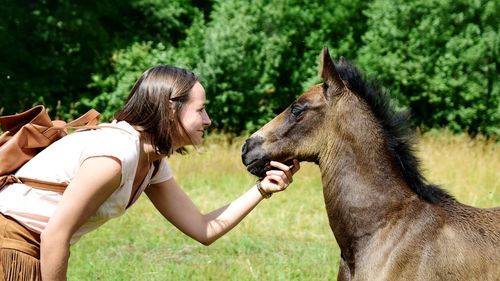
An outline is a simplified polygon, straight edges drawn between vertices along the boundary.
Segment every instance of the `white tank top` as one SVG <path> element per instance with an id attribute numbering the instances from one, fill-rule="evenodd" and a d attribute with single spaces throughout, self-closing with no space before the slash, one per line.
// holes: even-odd
<path id="1" fill-rule="evenodd" d="M 71 244 L 77 242 L 81 236 L 97 228 L 110 219 L 120 216 L 124 213 L 131 198 L 132 186 L 136 172 L 140 145 L 139 133 L 125 121 L 115 122 L 101 125 L 114 126 L 124 129 L 105 128 L 72 133 L 47 147 L 17 171 L 15 175 L 53 182 L 70 182 L 82 162 L 90 157 L 101 156 L 113 156 L 121 161 L 122 176 L 120 185 L 115 191 L 81 227 L 72 235 Z M 37 189 L 21 184 L 11 184 L 3 188 L 0 192 L 0 212 L 13 218 L 28 228 L 38 233 L 44 229 L 62 197 L 62 193 Z M 151 166 L 132 203 L 136 201 L 139 196 L 149 184 L 154 184 L 166 181 L 172 178 L 172 173 L 165 159 L 163 159 L 155 176 L 151 178 L 155 167 Z"/>

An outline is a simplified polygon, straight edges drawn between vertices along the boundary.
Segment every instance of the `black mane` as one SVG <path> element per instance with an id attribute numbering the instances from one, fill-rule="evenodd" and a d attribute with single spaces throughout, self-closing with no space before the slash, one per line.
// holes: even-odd
<path id="1" fill-rule="evenodd" d="M 443 202 L 455 199 L 445 191 L 435 185 L 429 184 L 421 173 L 419 167 L 419 161 L 414 154 L 414 135 L 409 123 L 409 112 L 399 112 L 394 109 L 389 96 L 374 80 L 366 80 L 357 68 L 341 58 L 340 64 L 336 64 L 336 69 L 342 79 L 348 82 L 351 89 L 368 104 L 372 112 L 381 125 L 389 151 L 399 165 L 401 173 L 406 180 L 410 187 L 419 197 L 428 202 L 433 203 Z"/>

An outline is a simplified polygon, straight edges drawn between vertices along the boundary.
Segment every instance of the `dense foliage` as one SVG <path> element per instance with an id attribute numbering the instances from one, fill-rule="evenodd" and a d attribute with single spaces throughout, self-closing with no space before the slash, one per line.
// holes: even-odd
<path id="1" fill-rule="evenodd" d="M 498 135 L 500 120 L 500 83 L 498 72 L 500 49 L 500 39 L 499 34 L 500 22 L 498 18 L 500 1 L 471 1 L 467 0 L 449 1 L 437 0 L 403 1 L 376 0 L 367 11 L 369 28 L 363 36 L 364 44 L 359 53 L 359 63 L 395 95 L 402 106 L 411 108 L 415 121 L 426 127 L 447 127 L 453 131 L 468 131 L 473 134 L 480 132 Z"/>
<path id="2" fill-rule="evenodd" d="M 123 102 L 134 82 L 145 69 L 158 64 L 169 64 L 193 69 L 200 77 L 206 89 L 214 129 L 232 133 L 256 129 L 280 111 L 305 89 L 318 81 L 317 72 L 319 53 L 323 46 L 329 46 L 334 57 L 344 56 L 357 64 L 359 68 L 380 81 L 397 100 L 400 108 L 409 108 L 413 113 L 415 124 L 423 128 L 446 127 L 454 131 L 498 135 L 500 118 L 500 88 L 498 78 L 500 25 L 496 17 L 500 10 L 498 1 L 468 1 L 430 0 L 397 1 L 377 0 L 368 1 L 352 0 L 327 1 L 311 0 L 194 1 L 184 0 L 143 0 L 87 2 L 61 0 L 57 1 L 8 1 L 3 6 L 4 15 L 0 19 L 0 56 L 0 85 L 4 91 L 0 98 L 0 106 L 4 114 L 19 111 L 41 101 L 49 106 L 57 117 L 70 118 L 92 106 L 103 113 L 104 119 L 110 119 Z"/>
<path id="3" fill-rule="evenodd" d="M 73 1 L 69 0 L 47 1 L 8 1 L 2 1 L 2 15 L 0 19 L 0 85 L 2 92 L 0 99 L 0 106 L 4 114 L 11 113 L 25 109 L 36 103 L 43 103 L 56 112 L 59 118 L 70 118 L 86 108 L 78 108 L 78 100 L 86 98 L 92 98 L 102 93 L 100 88 L 92 88 L 94 76 L 103 76 L 114 75 L 115 70 L 111 63 L 116 52 L 129 46 L 138 41 L 148 41 L 167 42 L 171 45 L 175 45 L 185 37 L 185 30 L 190 26 L 193 19 L 192 11 L 196 9 L 186 0 L 168 1 L 146 0 L 123 1 L 119 0 L 101 1 Z"/>

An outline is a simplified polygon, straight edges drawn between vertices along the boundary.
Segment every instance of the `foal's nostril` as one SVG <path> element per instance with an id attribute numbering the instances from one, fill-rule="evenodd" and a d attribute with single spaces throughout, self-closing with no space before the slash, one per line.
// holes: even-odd
<path id="1" fill-rule="evenodd" d="M 248 147 L 247 142 L 249 141 L 247 141 L 243 144 L 242 149 L 242 155 L 245 155 L 246 154 L 248 150 Z"/>

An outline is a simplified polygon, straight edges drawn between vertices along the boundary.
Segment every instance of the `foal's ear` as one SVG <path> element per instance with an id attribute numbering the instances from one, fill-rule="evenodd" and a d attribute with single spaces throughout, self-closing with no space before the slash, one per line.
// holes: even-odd
<path id="1" fill-rule="evenodd" d="M 320 75 L 324 82 L 330 85 L 334 85 L 340 88 L 344 86 L 344 85 L 337 71 L 334 63 L 330 56 L 329 52 L 327 47 L 324 47 L 322 51 L 321 58 L 320 71 Z"/>

